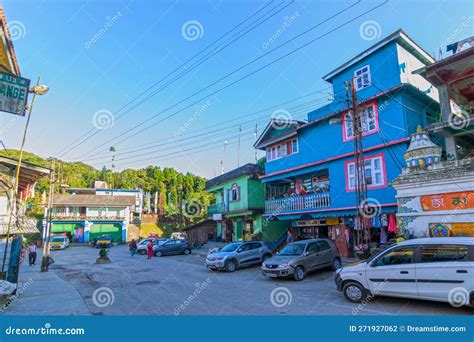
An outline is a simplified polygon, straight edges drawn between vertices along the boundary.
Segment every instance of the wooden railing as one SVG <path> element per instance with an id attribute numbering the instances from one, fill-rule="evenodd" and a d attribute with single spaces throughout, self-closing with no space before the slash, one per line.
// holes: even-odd
<path id="1" fill-rule="evenodd" d="M 265 213 L 268 215 L 277 215 L 281 213 L 297 211 L 302 211 L 311 209 L 326 208 L 330 206 L 330 195 L 326 192 L 321 193 L 312 194 L 304 195 L 296 195 L 284 198 L 272 200 L 265 201 Z"/>

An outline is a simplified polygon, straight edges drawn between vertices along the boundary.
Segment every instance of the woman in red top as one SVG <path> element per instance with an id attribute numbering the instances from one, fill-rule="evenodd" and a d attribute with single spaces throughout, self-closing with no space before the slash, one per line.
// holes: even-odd
<path id="1" fill-rule="evenodd" d="M 153 255 L 153 242 L 154 241 L 150 240 L 147 245 L 147 259 L 151 259 Z"/>

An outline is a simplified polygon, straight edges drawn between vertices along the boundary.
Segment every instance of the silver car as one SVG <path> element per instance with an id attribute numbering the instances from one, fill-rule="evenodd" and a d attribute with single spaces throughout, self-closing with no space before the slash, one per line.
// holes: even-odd
<path id="1" fill-rule="evenodd" d="M 273 278 L 284 277 L 292 277 L 298 281 L 303 280 L 308 272 L 327 267 L 331 267 L 334 271 L 341 267 L 341 260 L 335 244 L 331 239 L 313 239 L 309 240 L 305 240 L 288 244 L 274 257 L 265 261 L 262 266 L 262 275 Z"/>
<path id="2" fill-rule="evenodd" d="M 152 240 L 153 242 L 154 247 L 168 240 L 169 239 L 163 238 L 147 238 L 140 241 L 137 246 L 137 254 L 141 254 L 143 255 L 147 254 L 147 246 L 149 241 Z"/>
<path id="3" fill-rule="evenodd" d="M 239 242 L 231 243 L 225 246 L 217 252 L 208 255 L 206 259 L 206 264 L 209 269 L 214 270 L 224 270 L 228 272 L 233 272 L 238 268 L 253 265 L 260 264 L 267 259 L 272 257 L 272 251 L 266 246 L 264 242 L 258 241 L 248 241 L 244 242 Z"/>

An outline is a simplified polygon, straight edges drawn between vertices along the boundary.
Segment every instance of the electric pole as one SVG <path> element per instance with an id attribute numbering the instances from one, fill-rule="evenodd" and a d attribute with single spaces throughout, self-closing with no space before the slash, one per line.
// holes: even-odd
<path id="1" fill-rule="evenodd" d="M 43 235 L 45 240 L 43 243 L 43 255 L 41 267 L 41 272 L 47 272 L 49 268 L 50 260 L 50 241 L 51 231 L 52 209 L 53 200 L 55 177 L 55 161 L 53 158 L 52 160 L 50 178 L 50 184 L 48 200 L 46 213 L 45 217 L 46 221 L 45 231 Z"/>
<path id="2" fill-rule="evenodd" d="M 350 83 L 346 82 L 346 90 L 350 87 L 351 101 L 350 117 L 352 121 L 354 140 L 355 177 L 356 209 L 357 211 L 356 222 L 358 230 L 357 235 L 357 244 L 366 243 L 370 242 L 370 232 L 369 232 L 362 214 L 364 210 L 363 206 L 365 205 L 367 197 L 367 188 L 365 172 L 365 168 L 363 150 L 363 131 L 357 100 L 357 95 L 355 87 L 355 79 L 353 78 Z"/>

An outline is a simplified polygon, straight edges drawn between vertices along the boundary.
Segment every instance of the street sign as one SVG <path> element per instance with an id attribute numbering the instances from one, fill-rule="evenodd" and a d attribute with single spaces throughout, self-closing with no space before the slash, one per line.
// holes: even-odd
<path id="1" fill-rule="evenodd" d="M 0 71 L 0 111 L 6 112 L 17 115 L 24 116 L 25 114 L 29 85 L 30 87 L 30 80 L 6 73 Z"/>

